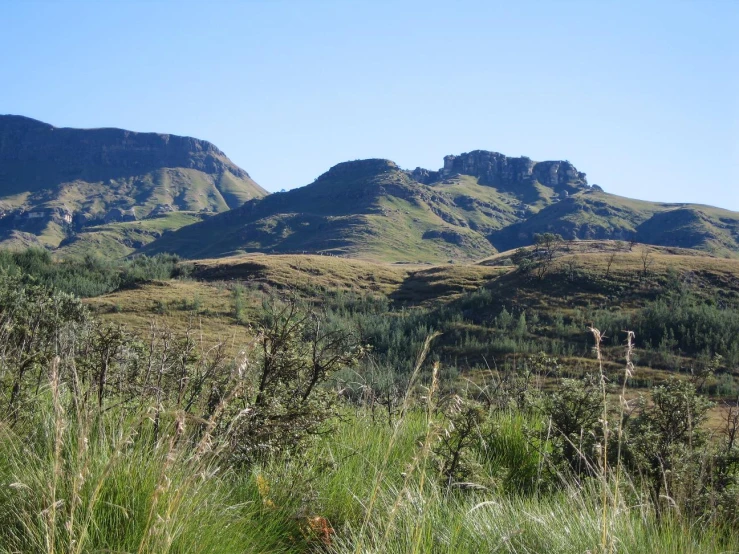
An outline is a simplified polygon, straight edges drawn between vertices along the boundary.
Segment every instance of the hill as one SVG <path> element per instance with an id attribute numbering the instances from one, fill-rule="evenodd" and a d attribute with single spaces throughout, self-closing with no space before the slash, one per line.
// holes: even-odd
<path id="1" fill-rule="evenodd" d="M 240 326 L 262 307 L 262 299 L 294 294 L 358 325 L 379 357 L 393 350 L 397 356 L 388 367 L 412 368 L 413 356 L 400 356 L 415 351 L 431 329 L 442 331 L 435 350 L 446 366 L 471 373 L 495 360 L 497 364 L 515 363 L 516 356 L 545 352 L 558 357 L 572 376 L 593 369 L 592 341 L 587 329 L 591 324 L 604 331 L 604 359 L 615 380 L 621 370 L 623 329 L 637 331 L 638 375 L 643 387 L 677 372 L 699 367 L 715 353 L 724 357 L 719 381 L 735 396 L 739 341 L 733 334 L 739 323 L 739 260 L 714 257 L 697 250 L 639 245 L 633 249 L 618 241 L 578 241 L 558 251 L 551 268 L 541 280 L 535 273 L 526 274 L 509 263 L 512 252 L 499 253 L 476 264 L 442 264 L 436 265 L 392 264 L 314 255 L 273 255 L 251 254 L 187 262 L 189 280 L 149 281 L 86 300 L 105 319 L 146 333 L 155 317 L 182 331 L 197 324 L 202 339 L 216 343 L 244 330 Z M 649 257 L 645 273 L 644 254 Z"/>
<path id="2" fill-rule="evenodd" d="M 536 233 L 555 232 L 570 240 L 625 240 L 654 245 L 697 249 L 721 256 L 736 257 L 739 252 L 739 213 L 701 205 L 653 203 L 625 198 L 592 189 L 568 197 L 543 209 L 527 218 L 508 227 L 492 233 L 489 238 L 500 251 L 533 243 Z"/>
<path id="3" fill-rule="evenodd" d="M 264 196 L 266 192 L 210 142 L 187 137 L 154 133 L 139 133 L 113 128 L 91 129 L 58 128 L 26 117 L 5 115 L 0 117 L 0 245 L 62 247 L 103 225 L 107 241 L 113 240 L 116 252 L 129 253 L 167 230 L 202 219 L 203 215 L 235 208 L 252 198 Z M 143 233 L 139 240 L 126 240 L 125 233 L 111 226 L 121 222 L 141 221 L 164 216 L 155 226 L 157 233 Z M 192 212 L 192 217 L 179 218 L 165 217 L 172 212 Z"/>
<path id="4" fill-rule="evenodd" d="M 552 203 L 558 196 L 587 187 L 584 176 L 566 162 L 547 162 L 542 166 L 524 158 L 508 158 L 499 154 L 478 151 L 458 157 L 447 157 L 445 162 L 449 167 L 436 172 L 420 169 L 405 172 L 390 160 L 370 159 L 338 164 L 305 187 L 247 202 L 243 207 L 183 229 L 151 244 L 144 252 L 173 252 L 192 258 L 230 255 L 241 252 L 322 253 L 407 263 L 475 260 L 495 252 L 488 235 L 522 220 L 526 215 Z M 457 165 L 467 173 L 457 173 Z"/>
<path id="5" fill-rule="evenodd" d="M 147 253 L 174 252 L 189 258 L 217 257 L 249 252 L 319 253 L 405 263 L 432 263 L 475 260 L 497 252 L 532 244 L 537 233 L 555 232 L 570 240 L 626 240 L 658 245 L 700 249 L 716 255 L 733 257 L 739 253 L 739 214 L 706 206 L 656 203 L 623 198 L 589 185 L 585 175 L 567 161 L 535 162 L 525 157 L 513 158 L 497 153 L 478 150 L 457 156 L 446 156 L 441 170 L 432 171 L 421 168 L 406 172 L 390 160 L 368 159 L 338 164 L 307 186 L 247 202 L 243 207 L 169 234 L 142 250 Z"/>

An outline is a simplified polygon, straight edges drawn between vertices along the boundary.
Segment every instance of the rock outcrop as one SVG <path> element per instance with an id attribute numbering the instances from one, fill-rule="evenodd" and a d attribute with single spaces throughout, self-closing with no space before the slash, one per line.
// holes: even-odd
<path id="1" fill-rule="evenodd" d="M 438 171 L 417 168 L 408 174 L 420 183 L 428 184 L 457 174 L 470 175 L 478 178 L 480 184 L 505 189 L 510 189 L 523 185 L 531 184 L 536 181 L 559 192 L 570 192 L 587 186 L 586 174 L 578 171 L 569 161 L 552 161 L 536 162 L 527 157 L 509 157 L 499 153 L 481 150 L 477 150 L 467 153 L 445 156 L 443 167 Z"/>

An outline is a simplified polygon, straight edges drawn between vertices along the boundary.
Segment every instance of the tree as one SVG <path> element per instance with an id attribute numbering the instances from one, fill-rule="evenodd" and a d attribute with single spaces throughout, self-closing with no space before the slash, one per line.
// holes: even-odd
<path id="1" fill-rule="evenodd" d="M 535 253 L 537 261 L 536 272 L 538 278 L 542 280 L 552 267 L 556 255 L 564 242 L 562 236 L 558 234 L 548 232 L 541 234 L 536 234 L 534 238 L 536 248 Z"/>
<path id="2" fill-rule="evenodd" d="M 606 269 L 605 278 L 608 279 L 610 275 L 611 269 L 612 266 L 617 256 L 617 251 L 613 251 L 608 257 L 606 263 L 607 267 Z"/>
<path id="3" fill-rule="evenodd" d="M 642 267 L 643 276 L 645 279 L 648 277 L 649 271 L 653 263 L 652 251 L 647 246 L 643 246 L 640 252 L 640 259 Z"/>
<path id="4" fill-rule="evenodd" d="M 568 281 L 573 282 L 576 280 L 578 267 L 577 260 L 575 257 L 570 257 L 564 262 L 564 266 L 566 271 Z"/>

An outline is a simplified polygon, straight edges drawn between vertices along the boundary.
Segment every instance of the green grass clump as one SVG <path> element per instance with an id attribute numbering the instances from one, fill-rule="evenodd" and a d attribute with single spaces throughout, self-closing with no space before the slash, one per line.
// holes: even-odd
<path id="1" fill-rule="evenodd" d="M 0 552 L 84 553 L 88 552 L 193 553 L 301 552 L 303 542 L 291 505 L 266 507 L 253 475 L 239 475 L 193 456 L 179 441 L 183 420 L 170 421 L 172 427 L 164 438 L 156 441 L 146 412 L 132 418 L 121 419 L 118 414 L 82 421 L 62 407 L 68 399 L 62 390 L 54 394 L 53 390 L 47 390 L 34 429 L 13 430 L 6 422 L 0 426 Z M 49 409 L 50 397 L 57 395 L 59 403 L 56 409 Z"/>

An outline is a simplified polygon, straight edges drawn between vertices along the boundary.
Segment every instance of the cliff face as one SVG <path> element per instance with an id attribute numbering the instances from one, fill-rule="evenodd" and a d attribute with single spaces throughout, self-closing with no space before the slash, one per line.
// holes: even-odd
<path id="1" fill-rule="evenodd" d="M 569 161 L 554 161 L 536 162 L 527 157 L 509 157 L 499 153 L 481 150 L 477 150 L 460 155 L 449 155 L 444 158 L 444 166 L 436 172 L 417 167 L 410 175 L 417 181 L 428 184 L 456 174 L 470 175 L 478 178 L 480 184 L 506 189 L 510 189 L 536 181 L 557 191 L 571 191 L 587 186 L 586 173 L 579 172 Z"/>
<path id="2" fill-rule="evenodd" d="M 249 175 L 233 163 L 214 145 L 206 141 L 188 137 L 154 133 L 140 133 L 111 128 L 89 129 L 58 128 L 26 117 L 7 115 L 0 117 L 0 194 L 7 185 L 20 185 L 27 182 L 51 185 L 75 180 L 94 181 L 138 175 L 160 168 L 183 168 L 196 170 L 211 174 L 221 174 L 227 171 L 237 178 L 249 180 Z"/>

